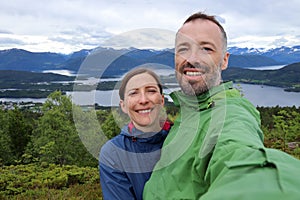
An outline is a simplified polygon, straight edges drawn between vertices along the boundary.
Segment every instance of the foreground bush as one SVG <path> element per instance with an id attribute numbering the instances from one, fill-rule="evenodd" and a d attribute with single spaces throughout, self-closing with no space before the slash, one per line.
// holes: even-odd
<path id="1" fill-rule="evenodd" d="M 70 166 L 60 166 L 52 164 L 44 164 L 42 165 L 30 164 L 28 165 L 7 166 L 0 168 L 0 199 L 73 199 L 102 199 L 101 191 L 99 181 L 99 174 L 97 168 Z"/>

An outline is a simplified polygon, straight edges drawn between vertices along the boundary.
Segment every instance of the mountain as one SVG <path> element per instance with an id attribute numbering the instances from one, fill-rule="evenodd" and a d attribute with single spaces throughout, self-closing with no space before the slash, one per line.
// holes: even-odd
<path id="1" fill-rule="evenodd" d="M 8 50 L 4 50 L 0 51 L 0 69 L 3 70 L 11 70 L 32 71 L 41 71 L 51 69 L 56 69 L 57 65 L 66 61 L 66 59 L 64 55 L 60 54 L 47 52 L 35 53 L 27 51 L 20 49 L 10 49 Z"/>
<path id="2" fill-rule="evenodd" d="M 249 55 L 257 55 L 266 57 L 270 58 L 279 63 L 284 64 L 290 64 L 295 63 L 300 61 L 300 45 L 297 46 L 289 47 L 281 46 L 283 47 L 281 47 L 269 49 L 268 50 L 261 48 L 243 48 L 233 47 L 229 47 L 228 50 L 231 54 L 238 55 L 244 55 L 242 56 Z"/>
<path id="3" fill-rule="evenodd" d="M 102 73 L 107 76 L 118 76 L 136 66 L 148 63 L 155 63 L 172 67 L 174 67 L 174 49 L 157 50 L 149 49 L 138 49 L 134 48 L 124 49 L 116 49 L 110 48 L 98 47 L 94 49 L 85 49 L 66 55 L 57 53 L 43 52 L 38 53 L 26 51 L 21 49 L 0 50 L 0 70 L 13 70 L 26 71 L 41 72 L 47 70 L 60 70 L 62 69 L 77 72 L 82 68 L 89 74 Z M 300 61 L 300 46 L 296 46 L 292 47 L 283 47 L 266 50 L 267 49 L 230 47 L 228 50 L 231 54 L 229 61 L 229 67 L 249 68 L 254 67 L 277 65 L 285 65 L 294 63 Z"/>
<path id="4" fill-rule="evenodd" d="M 244 55 L 237 55 L 231 54 L 229 58 L 229 61 L 228 66 L 231 67 L 250 68 L 262 66 L 268 66 L 281 65 L 286 63 L 279 62 L 269 57 L 264 56 L 260 55 L 252 55 L 248 54 Z"/>

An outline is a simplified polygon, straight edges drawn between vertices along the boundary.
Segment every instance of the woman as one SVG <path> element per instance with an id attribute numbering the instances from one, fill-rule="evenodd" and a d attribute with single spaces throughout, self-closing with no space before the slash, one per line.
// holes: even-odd
<path id="1" fill-rule="evenodd" d="M 100 180 L 104 199 L 114 200 L 115 199 L 138 200 L 142 199 L 143 190 L 145 182 L 149 179 L 154 166 L 160 157 L 160 150 L 168 132 L 171 126 L 169 122 L 165 120 L 161 123 L 161 111 L 164 104 L 164 97 L 162 93 L 162 87 L 158 77 L 155 73 L 148 69 L 142 68 L 138 68 L 129 72 L 123 79 L 119 91 L 121 110 L 128 115 L 131 121 L 123 127 L 120 134 L 107 142 L 101 149 L 99 162 L 100 168 Z"/>

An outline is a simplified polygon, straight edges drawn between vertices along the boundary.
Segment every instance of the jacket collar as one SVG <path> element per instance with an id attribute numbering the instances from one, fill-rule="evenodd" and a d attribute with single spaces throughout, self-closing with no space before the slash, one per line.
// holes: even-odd
<path id="1" fill-rule="evenodd" d="M 212 88 L 208 91 L 204 93 L 197 96 L 190 96 L 185 94 L 181 91 L 176 91 L 171 93 L 170 95 L 173 100 L 174 104 L 179 107 L 184 108 L 184 107 L 191 108 L 197 110 L 204 110 L 214 106 L 214 101 L 219 99 L 223 99 L 227 95 L 225 91 L 233 88 L 233 83 L 231 82 L 226 82 Z"/>
<path id="2" fill-rule="evenodd" d="M 173 123 L 168 120 L 167 120 L 163 122 L 162 123 L 162 130 L 158 132 L 145 132 L 138 130 L 140 129 L 135 128 L 134 124 L 131 122 L 123 127 L 121 133 L 123 135 L 134 138 L 138 138 L 142 139 L 143 138 L 147 139 L 158 137 L 156 138 L 164 137 L 167 135 L 173 124 Z"/>

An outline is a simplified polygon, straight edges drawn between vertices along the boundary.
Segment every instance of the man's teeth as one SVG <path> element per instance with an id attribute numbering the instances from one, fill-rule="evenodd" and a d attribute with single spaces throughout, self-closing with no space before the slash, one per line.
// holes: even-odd
<path id="1" fill-rule="evenodd" d="M 199 76 L 203 74 L 200 72 L 192 72 L 188 71 L 187 70 L 186 75 L 191 76 Z"/>
<path id="2" fill-rule="evenodd" d="M 147 113 L 151 112 L 151 109 L 147 109 L 149 110 L 143 110 L 137 111 L 140 113 Z"/>

